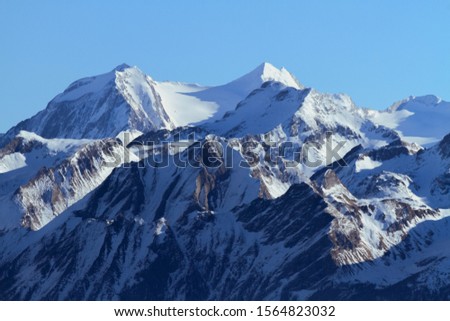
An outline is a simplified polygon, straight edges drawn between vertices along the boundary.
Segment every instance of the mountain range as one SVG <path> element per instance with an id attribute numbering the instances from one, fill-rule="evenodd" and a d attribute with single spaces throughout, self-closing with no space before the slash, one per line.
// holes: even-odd
<path id="1" fill-rule="evenodd" d="M 176 82 L 158 82 L 135 67 L 123 64 L 104 74 L 78 80 L 50 101 L 45 109 L 0 136 L 0 300 L 450 300 L 450 237 L 449 233 L 450 215 L 450 104 L 435 96 L 408 97 L 383 110 L 371 110 L 357 106 L 348 95 L 323 93 L 302 84 L 288 71 L 264 62 L 251 72 L 224 85 L 212 87 Z"/>

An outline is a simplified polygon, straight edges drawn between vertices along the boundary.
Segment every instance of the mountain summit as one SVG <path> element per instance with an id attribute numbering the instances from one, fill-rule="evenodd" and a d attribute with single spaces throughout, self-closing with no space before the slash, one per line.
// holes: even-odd
<path id="1" fill-rule="evenodd" d="M 284 68 L 279 69 L 275 67 L 270 63 L 264 62 L 252 71 L 245 75 L 228 84 L 227 86 L 234 87 L 237 92 L 248 93 L 252 90 L 258 88 L 265 82 L 270 81 L 279 82 L 288 87 L 292 87 L 296 89 L 300 89 L 304 88 L 292 74 Z"/>
<path id="2" fill-rule="evenodd" d="M 276 81 L 295 88 L 302 87 L 286 69 L 278 69 L 268 63 L 264 63 L 251 72 L 223 86 L 211 87 L 204 87 L 197 85 L 172 82 L 157 82 L 137 68 L 124 64 L 119 65 L 110 72 L 100 75 L 81 79 L 74 82 L 62 93 L 58 95 L 48 104 L 47 108 L 31 118 L 20 123 L 8 131 L 4 137 L 0 137 L 0 146 L 4 146 L 8 140 L 12 138 L 22 130 L 33 132 L 45 138 L 85 138 L 94 139 L 110 137 L 114 137 L 121 132 L 128 130 L 144 132 L 151 130 L 167 129 L 220 119 L 227 111 L 234 110 L 239 102 L 254 90 L 259 88 L 265 81 Z"/>
<path id="3" fill-rule="evenodd" d="M 92 139 L 112 137 L 125 130 L 149 131 L 164 128 L 171 129 L 175 128 L 161 103 L 161 98 L 155 89 L 155 84 L 152 79 L 136 68 L 124 64 L 105 74 L 81 79 L 73 83 L 62 93 L 58 95 L 48 104 L 47 108 L 31 118 L 20 123 L 7 132 L 2 140 L 4 145 L 5 139 L 10 139 L 16 135 L 22 130 L 33 132 L 45 138 L 71 138 L 76 139 L 85 138 Z"/>

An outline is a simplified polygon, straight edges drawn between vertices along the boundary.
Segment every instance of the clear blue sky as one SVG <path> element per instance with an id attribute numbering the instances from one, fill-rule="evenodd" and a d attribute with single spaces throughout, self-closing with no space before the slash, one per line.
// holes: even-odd
<path id="1" fill-rule="evenodd" d="M 0 0 L 0 105 L 2 112 L 0 119 L 0 132 L 46 107 L 47 102 L 76 79 L 109 71 L 122 62 L 137 66 L 156 80 L 175 80 L 214 85 L 227 82 L 254 68 L 265 60 L 279 67 L 284 66 L 306 85 L 322 91 L 348 93 L 358 105 L 374 108 L 385 108 L 395 101 L 411 95 L 435 94 L 450 101 L 450 1 L 297 1 L 240 1 L 236 0 L 202 1 L 26 1 Z"/>

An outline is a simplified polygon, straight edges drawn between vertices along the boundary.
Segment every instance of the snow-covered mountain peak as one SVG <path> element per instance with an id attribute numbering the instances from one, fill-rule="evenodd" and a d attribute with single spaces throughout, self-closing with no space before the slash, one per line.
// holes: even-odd
<path id="1" fill-rule="evenodd" d="M 448 120 L 450 117 L 450 103 L 445 101 L 438 97 L 433 95 L 428 95 L 424 96 L 411 96 L 394 104 L 385 111 L 369 111 L 367 115 L 370 119 L 376 123 L 396 130 L 404 140 L 411 143 L 414 142 L 418 144 L 426 146 L 435 144 L 447 134 Z"/>
<path id="2" fill-rule="evenodd" d="M 83 78 L 74 82 L 68 86 L 66 90 L 62 93 L 56 96 L 52 101 L 54 103 L 58 103 L 68 101 L 74 101 L 84 96 L 91 94 L 102 92 L 114 85 L 115 75 L 115 69 L 113 71 L 103 74 L 96 76 L 89 77 Z"/>
<path id="3" fill-rule="evenodd" d="M 113 70 L 115 73 L 116 84 L 118 79 L 139 80 L 148 80 L 146 79 L 153 81 L 153 80 L 150 76 L 146 74 L 136 66 L 129 66 L 125 64 L 122 64 L 117 67 Z"/>
<path id="4" fill-rule="evenodd" d="M 277 81 L 294 88 L 303 87 L 287 69 L 283 67 L 279 69 L 267 62 L 264 62 L 256 68 L 253 72 L 260 75 L 263 82 L 268 81 Z"/>
<path id="5" fill-rule="evenodd" d="M 438 106 L 442 103 L 447 104 L 450 108 L 450 104 L 446 103 L 440 98 L 434 95 L 426 95 L 422 96 L 411 96 L 407 98 L 393 104 L 392 106 L 388 108 L 388 111 L 398 111 L 407 109 L 408 110 L 425 107 L 428 108 Z"/>
<path id="6" fill-rule="evenodd" d="M 129 64 L 123 63 L 115 67 L 113 71 L 117 71 L 121 72 L 125 70 L 126 69 L 131 68 L 131 66 L 127 65 Z"/>
<path id="7" fill-rule="evenodd" d="M 136 67 L 131 67 L 126 64 L 121 64 L 109 72 L 95 76 L 87 77 L 76 81 L 69 85 L 65 91 L 54 98 L 52 102 L 74 101 L 88 95 L 99 95 L 112 89 L 119 83 L 127 82 L 132 79 L 131 83 L 147 79 L 152 80 L 149 76 L 145 75 L 141 70 Z"/>
<path id="8" fill-rule="evenodd" d="M 174 82 L 157 82 L 157 89 L 161 96 L 163 105 L 171 120 L 178 126 L 198 124 L 219 120 L 228 112 L 234 111 L 239 103 L 255 90 L 260 89 L 263 84 L 270 81 L 280 83 L 284 86 L 299 89 L 305 89 L 285 68 L 279 69 L 268 63 L 263 63 L 250 72 L 239 78 L 224 85 L 213 87 L 204 87 L 197 85 L 176 83 Z"/>
<path id="9" fill-rule="evenodd" d="M 84 78 L 74 82 L 62 93 L 58 95 L 48 104 L 47 108 L 31 118 L 20 123 L 8 131 L 6 135 L 0 138 L 0 146 L 4 146 L 22 130 L 35 133 L 40 136 L 46 138 L 99 139 L 110 137 L 114 137 L 124 130 L 134 130 L 143 132 L 165 128 L 172 129 L 176 127 L 167 114 L 161 100 L 161 96 L 156 89 L 156 82 L 137 68 L 122 64 L 109 72 L 101 75 Z"/>
<path id="10" fill-rule="evenodd" d="M 277 81 L 289 86 L 296 88 L 301 86 L 291 73 L 283 67 L 279 69 L 267 62 L 264 62 L 255 69 L 254 72 L 258 73 L 263 81 L 263 82 L 268 81 Z"/>
<path id="11" fill-rule="evenodd" d="M 239 78 L 225 85 L 227 87 L 231 89 L 236 92 L 244 94 L 248 94 L 253 90 L 258 88 L 265 82 L 270 81 L 274 81 L 279 82 L 283 84 L 288 87 L 292 87 L 298 89 L 302 89 L 304 88 L 295 77 L 284 68 L 280 69 L 275 67 L 269 63 L 265 62 L 260 65 L 250 72 Z"/>

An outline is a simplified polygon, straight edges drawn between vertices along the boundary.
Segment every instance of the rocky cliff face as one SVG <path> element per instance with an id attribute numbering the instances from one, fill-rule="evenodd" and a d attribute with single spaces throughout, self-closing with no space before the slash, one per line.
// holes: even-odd
<path id="1" fill-rule="evenodd" d="M 44 167 L 29 181 L 25 184 L 19 187 L 14 196 L 15 199 L 23 213 L 22 226 L 34 230 L 38 230 L 64 211 L 73 204 L 80 200 L 101 184 L 112 171 L 114 167 L 118 166 L 122 163 L 122 158 L 114 159 L 115 156 L 124 157 L 127 152 L 119 142 L 115 140 L 105 140 L 87 144 L 70 157 L 53 167 L 49 168 Z M 112 165 L 107 165 L 110 161 Z"/>

